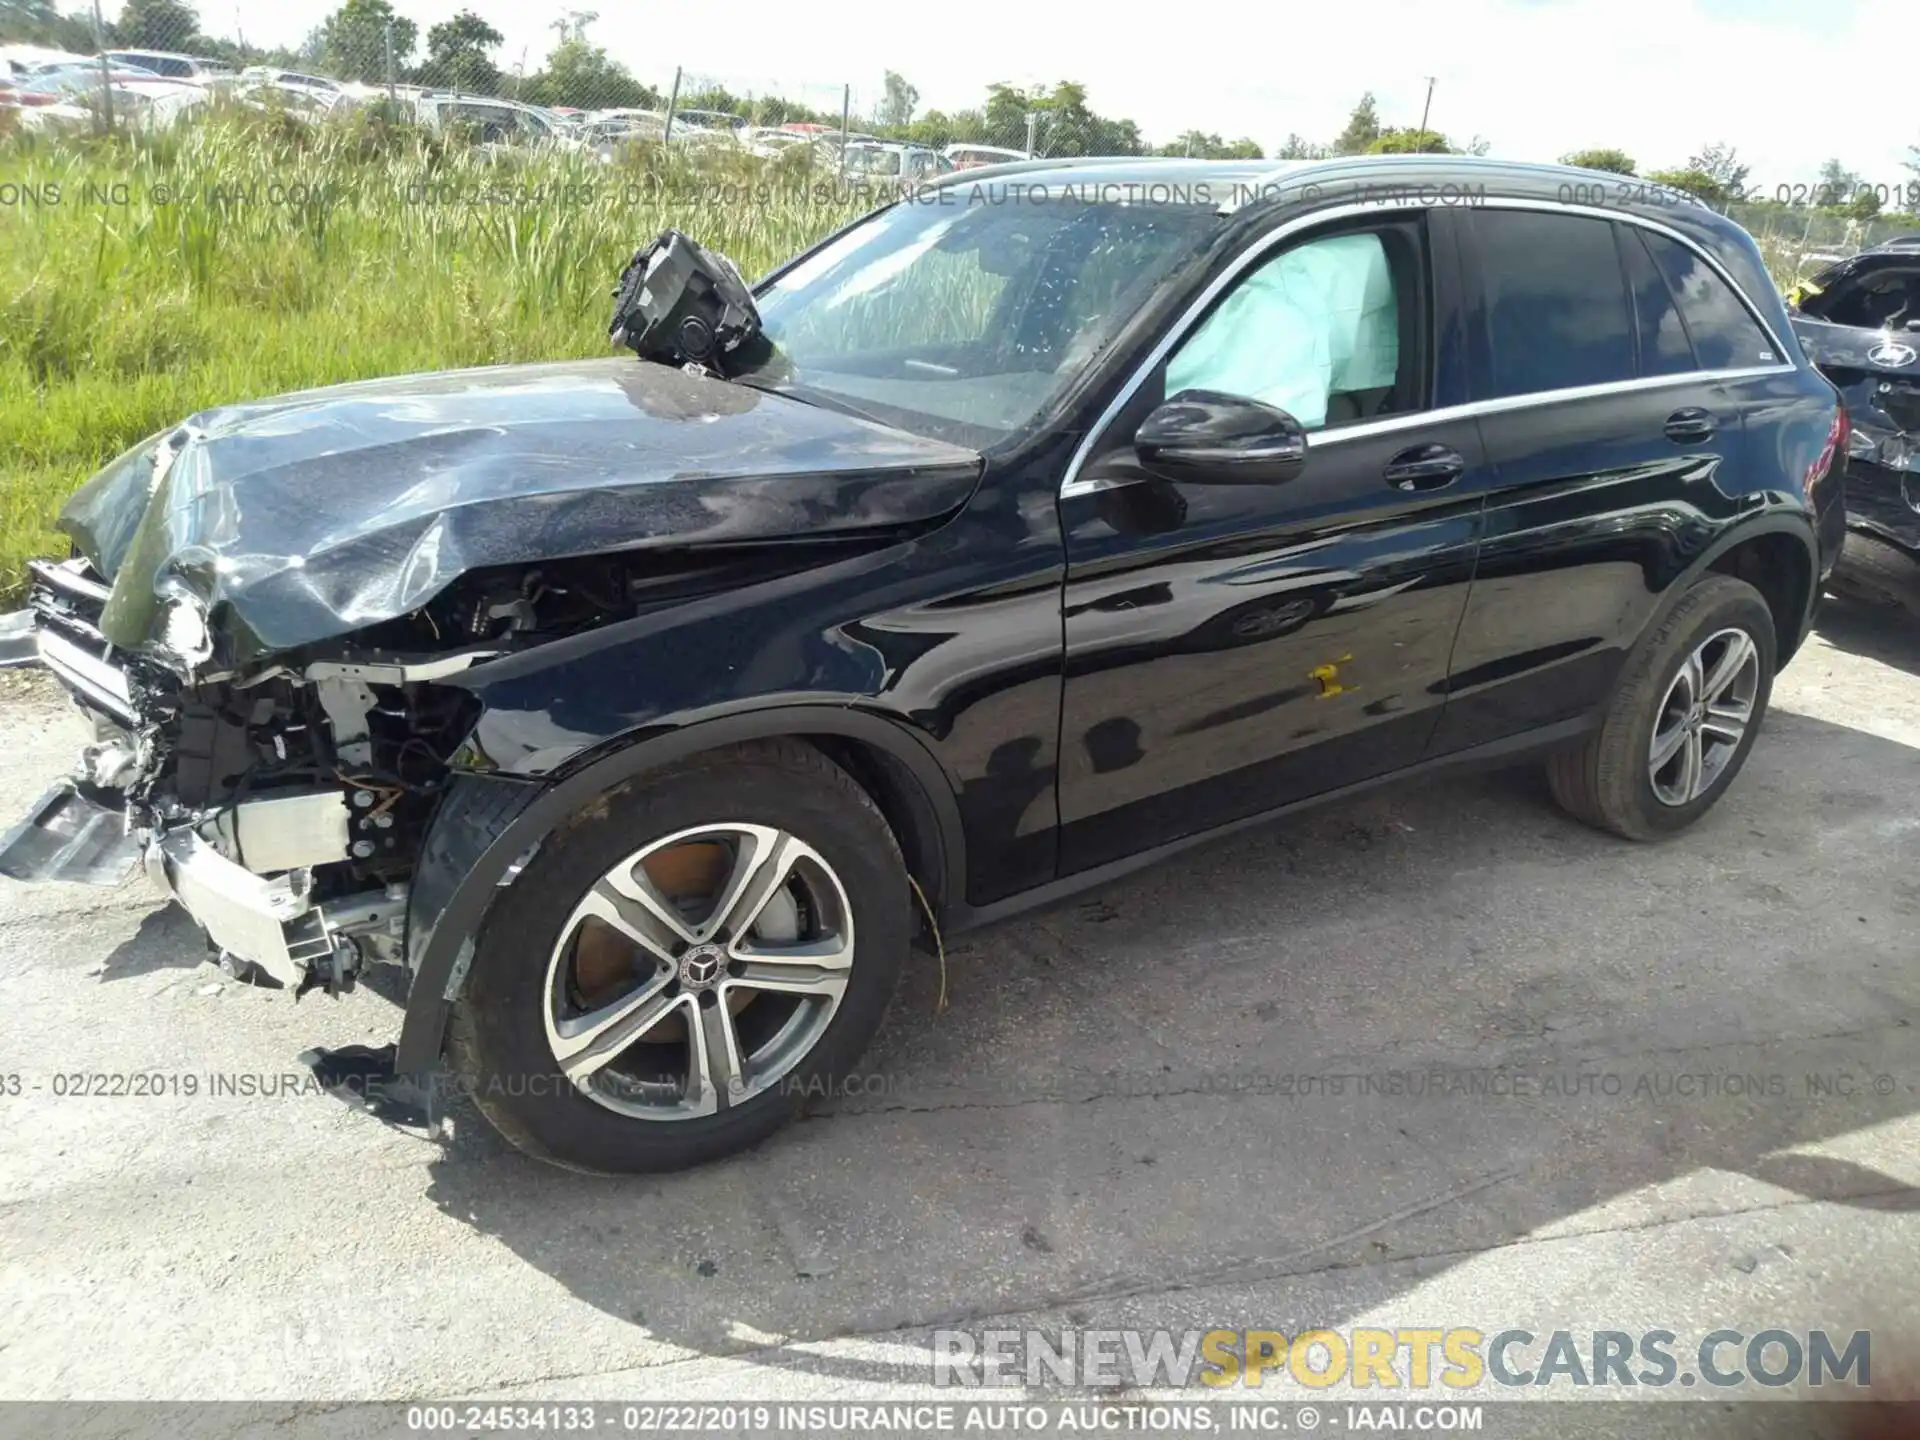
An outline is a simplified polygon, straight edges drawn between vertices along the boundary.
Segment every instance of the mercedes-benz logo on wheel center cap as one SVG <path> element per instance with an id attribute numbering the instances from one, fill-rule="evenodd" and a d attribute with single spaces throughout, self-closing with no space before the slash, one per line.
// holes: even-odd
<path id="1" fill-rule="evenodd" d="M 1880 344 L 1868 351 L 1867 358 L 1871 363 L 1892 367 L 1903 367 L 1913 364 L 1920 354 L 1914 347 L 1902 343 L 1889 341 Z"/>
<path id="2" fill-rule="evenodd" d="M 723 955 L 719 947 L 707 945 L 694 948 L 684 955 L 681 962 L 681 977 L 684 983 L 701 986 L 711 983 L 718 975 L 722 967 Z"/>

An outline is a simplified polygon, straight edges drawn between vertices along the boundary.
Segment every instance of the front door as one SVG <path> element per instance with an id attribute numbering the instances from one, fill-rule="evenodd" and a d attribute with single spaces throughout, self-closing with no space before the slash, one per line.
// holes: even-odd
<path id="1" fill-rule="evenodd" d="M 1456 265 L 1420 214 L 1397 213 L 1299 231 L 1274 242 L 1180 331 L 1095 441 L 1060 501 L 1068 552 L 1065 612 L 1066 673 L 1061 740 L 1061 868 L 1064 875 L 1407 766 L 1424 754 L 1445 699 L 1449 656 L 1474 568 L 1483 463 L 1479 430 L 1471 415 L 1424 418 L 1461 380 L 1451 341 Z M 1244 396 L 1289 411 L 1310 435 L 1305 468 L 1280 484 L 1175 482 L 1146 472 L 1131 443 L 1142 420 L 1166 398 L 1192 388 Z"/>

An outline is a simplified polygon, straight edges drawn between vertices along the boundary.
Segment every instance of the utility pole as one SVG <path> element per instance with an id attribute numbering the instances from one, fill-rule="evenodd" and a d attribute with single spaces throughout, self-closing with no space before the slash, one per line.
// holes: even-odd
<path id="1" fill-rule="evenodd" d="M 105 129 L 111 133 L 112 127 L 111 63 L 105 54 L 107 47 L 104 23 L 102 19 L 99 0 L 94 0 L 92 20 L 96 47 L 99 54 L 103 83 L 102 101 Z"/>
<path id="2" fill-rule="evenodd" d="M 681 68 L 677 66 L 669 98 L 662 138 L 663 143 L 669 143 L 681 84 L 682 74 Z"/>
<path id="3" fill-rule="evenodd" d="M 850 103 L 851 95 L 850 84 L 843 83 L 843 97 L 840 154 L 842 171 L 844 173 L 847 157 L 846 153 L 848 144 L 850 125 Z"/>
<path id="4" fill-rule="evenodd" d="M 1427 79 L 1427 92 L 1420 126 L 1420 130 L 1423 135 L 1427 132 L 1432 98 L 1435 82 L 1435 77 L 1422 77 Z"/>

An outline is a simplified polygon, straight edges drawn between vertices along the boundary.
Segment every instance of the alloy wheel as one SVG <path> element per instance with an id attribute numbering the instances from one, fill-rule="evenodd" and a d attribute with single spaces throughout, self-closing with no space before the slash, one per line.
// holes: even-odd
<path id="1" fill-rule="evenodd" d="M 817 851 L 786 831 L 731 821 L 675 833 L 634 852 L 610 869 L 574 906 L 551 953 L 545 989 L 547 1038 L 558 1067 L 582 1095 L 634 1119 L 672 1121 L 714 1114 L 764 1091 L 792 1072 L 818 1043 L 842 1003 L 855 951 L 851 907 L 841 880 Z"/>
<path id="2" fill-rule="evenodd" d="M 1691 652 L 1673 680 L 1662 702 L 1649 749 L 1648 768 L 1654 794 L 1663 805 L 1677 808 L 1689 805 L 1711 790 L 1737 752 L 1753 720 L 1760 679 L 1760 651 L 1751 636 L 1743 629 L 1729 628 L 1714 633 Z"/>

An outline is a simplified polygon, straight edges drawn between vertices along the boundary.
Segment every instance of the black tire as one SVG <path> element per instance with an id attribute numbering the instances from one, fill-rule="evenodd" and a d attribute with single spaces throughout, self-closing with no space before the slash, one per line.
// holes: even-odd
<path id="1" fill-rule="evenodd" d="M 593 802 L 554 834 L 490 910 L 479 936 L 465 987 L 449 1021 L 449 1058 L 463 1089 L 505 1138 L 532 1157 L 595 1173 L 647 1173 L 683 1168 L 731 1154 L 765 1138 L 803 1110 L 806 1096 L 824 1093 L 858 1059 L 881 1024 L 907 955 L 912 931 L 911 891 L 897 842 L 877 806 L 852 778 L 818 751 L 799 741 L 759 741 L 714 752 L 667 771 L 643 774 Z M 559 1068 L 546 1034 L 546 975 L 549 957 L 575 904 L 607 871 L 654 839 L 727 819 L 775 826 L 805 841 L 834 869 L 852 907 L 855 952 L 844 994 L 825 1031 L 787 1079 L 713 1114 L 671 1121 L 622 1115 L 575 1089 Z"/>
<path id="2" fill-rule="evenodd" d="M 1879 538 L 1855 531 L 1849 533 L 1830 586 L 1835 591 L 1870 603 L 1897 607 L 1916 617 L 1920 617 L 1920 563 L 1904 550 Z"/>
<path id="3" fill-rule="evenodd" d="M 1760 593 L 1749 584 L 1726 575 L 1710 574 L 1697 582 L 1630 656 L 1601 724 L 1581 746 L 1551 757 L 1546 767 L 1552 794 L 1563 809 L 1587 824 L 1636 841 L 1656 840 L 1688 828 L 1718 801 L 1743 766 L 1763 722 L 1771 692 L 1777 646 L 1771 611 Z M 1720 630 L 1743 629 L 1759 651 L 1759 674 L 1751 718 L 1737 747 L 1711 785 L 1689 805 L 1668 805 L 1657 798 L 1648 762 L 1660 709 L 1680 669 L 1694 650 Z"/>

